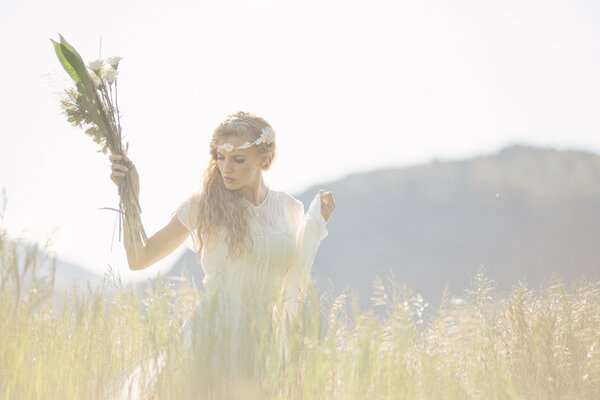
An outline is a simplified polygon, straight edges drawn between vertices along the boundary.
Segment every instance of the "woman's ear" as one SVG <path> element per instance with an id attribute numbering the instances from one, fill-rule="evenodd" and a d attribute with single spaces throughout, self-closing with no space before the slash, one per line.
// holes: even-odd
<path id="1" fill-rule="evenodd" d="M 268 161 L 268 154 L 264 153 L 266 154 L 262 154 L 259 161 L 261 169 L 262 169 L 266 168 Z"/>

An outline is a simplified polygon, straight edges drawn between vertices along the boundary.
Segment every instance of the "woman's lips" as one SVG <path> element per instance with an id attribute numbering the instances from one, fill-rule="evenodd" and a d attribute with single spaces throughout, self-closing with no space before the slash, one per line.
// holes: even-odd
<path id="1" fill-rule="evenodd" d="M 235 181 L 235 179 L 230 177 L 226 177 L 222 178 L 228 183 L 231 183 Z"/>

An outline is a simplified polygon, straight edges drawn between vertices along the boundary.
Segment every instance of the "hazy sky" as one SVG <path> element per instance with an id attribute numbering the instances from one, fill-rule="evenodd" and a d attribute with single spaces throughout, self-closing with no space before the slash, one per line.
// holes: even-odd
<path id="1" fill-rule="evenodd" d="M 59 105 L 60 92 L 72 85 L 57 60 L 49 40 L 63 34 L 87 61 L 97 58 L 102 37 L 102 56 L 121 55 L 119 98 L 124 132 L 130 142 L 130 157 L 140 170 L 142 217 L 149 235 L 167 223 L 176 207 L 197 188 L 208 159 L 208 142 L 213 129 L 226 114 L 247 109 L 268 119 L 278 134 L 278 158 L 264 179 L 272 188 L 297 193 L 314 183 L 325 183 L 354 172 L 490 153 L 512 142 L 600 152 L 600 3 L 596 1 L 505 0 L 491 1 L 327 1 L 323 0 L 191 1 L 0 1 L 0 7 L 0 184 L 8 193 L 5 221 L 11 235 L 44 242 L 51 237 L 56 255 L 101 273 L 111 263 L 126 279 L 167 270 L 184 248 L 147 271 L 128 273 L 121 243 L 110 249 L 115 215 L 97 208 L 117 206 L 116 188 L 109 178 L 109 160 L 81 130 L 68 125 Z"/>

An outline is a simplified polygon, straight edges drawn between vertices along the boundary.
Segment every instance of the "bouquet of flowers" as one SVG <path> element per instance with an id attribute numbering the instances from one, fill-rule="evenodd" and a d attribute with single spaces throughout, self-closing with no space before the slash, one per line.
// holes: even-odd
<path id="1" fill-rule="evenodd" d="M 121 57 L 110 57 L 106 59 L 98 59 L 91 62 L 86 66 L 78 52 L 60 35 L 60 43 L 51 39 L 57 56 L 61 64 L 75 83 L 75 87 L 64 90 L 67 94 L 61 102 L 67 116 L 67 120 L 74 126 L 78 126 L 97 143 L 101 146 L 100 151 L 106 154 L 107 150 L 114 154 L 123 154 L 123 149 L 127 153 L 128 145 L 124 148 L 122 141 L 120 117 L 117 98 L 117 80 L 118 68 Z M 147 237 L 143 228 L 140 216 L 141 210 L 129 174 L 119 181 L 118 190 L 120 199 L 118 213 L 119 211 L 119 238 L 121 237 L 124 215 L 126 215 L 126 234 L 130 236 L 130 243 L 137 245 L 146 245 Z"/>

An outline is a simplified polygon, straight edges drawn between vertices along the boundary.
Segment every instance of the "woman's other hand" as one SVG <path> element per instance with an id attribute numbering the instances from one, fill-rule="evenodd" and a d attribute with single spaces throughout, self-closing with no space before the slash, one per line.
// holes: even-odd
<path id="1" fill-rule="evenodd" d="M 335 204 L 332 192 L 325 192 L 322 188 L 319 193 L 321 202 L 321 212 L 325 220 L 328 221 L 335 208 Z"/>

